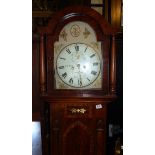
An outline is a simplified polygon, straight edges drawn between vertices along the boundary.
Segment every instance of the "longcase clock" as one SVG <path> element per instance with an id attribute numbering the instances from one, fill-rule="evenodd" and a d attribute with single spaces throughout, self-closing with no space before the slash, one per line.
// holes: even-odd
<path id="1" fill-rule="evenodd" d="M 42 128 L 43 150 L 43 154 L 48 155 L 106 155 L 106 122 L 107 104 L 114 101 L 116 98 L 116 68 L 115 37 L 117 30 L 111 27 L 100 14 L 90 8 L 79 6 L 74 7 L 69 7 L 53 15 L 47 26 L 39 29 L 40 35 L 40 94 L 42 101 Z"/>

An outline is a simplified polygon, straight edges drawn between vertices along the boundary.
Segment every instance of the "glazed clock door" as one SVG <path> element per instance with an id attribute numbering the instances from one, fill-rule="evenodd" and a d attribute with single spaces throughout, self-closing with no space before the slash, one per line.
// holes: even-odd
<path id="1" fill-rule="evenodd" d="M 93 29 L 88 23 L 79 21 L 72 21 L 74 22 L 70 22 L 64 26 L 61 31 L 59 37 L 59 41 L 55 42 L 54 47 L 54 61 L 55 67 L 54 65 L 55 73 L 55 88 L 58 89 L 101 89 L 102 85 L 102 77 L 101 79 L 102 71 L 102 63 L 103 61 L 101 49 L 101 43 L 97 41 L 96 35 L 94 30 Z"/>

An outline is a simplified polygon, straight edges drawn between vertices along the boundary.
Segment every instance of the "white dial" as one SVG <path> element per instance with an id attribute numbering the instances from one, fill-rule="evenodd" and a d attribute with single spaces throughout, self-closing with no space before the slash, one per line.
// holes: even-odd
<path id="1" fill-rule="evenodd" d="M 93 83 L 97 78 L 99 76 L 101 64 L 100 59 L 96 51 L 90 46 L 86 44 L 82 43 L 73 43 L 63 48 L 60 52 L 57 58 L 56 67 L 57 72 L 61 80 L 68 85 L 72 87 L 80 88 L 85 87 Z"/>

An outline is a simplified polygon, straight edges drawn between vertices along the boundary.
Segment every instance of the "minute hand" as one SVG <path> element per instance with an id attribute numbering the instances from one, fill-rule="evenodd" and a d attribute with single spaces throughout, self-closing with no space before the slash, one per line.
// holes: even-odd
<path id="1" fill-rule="evenodd" d="M 79 78 L 78 80 L 78 84 L 80 85 L 81 88 L 82 84 L 82 81 L 80 69 L 80 64 L 77 64 L 78 69 L 79 73 L 78 71 L 79 75 L 80 80 Z"/>

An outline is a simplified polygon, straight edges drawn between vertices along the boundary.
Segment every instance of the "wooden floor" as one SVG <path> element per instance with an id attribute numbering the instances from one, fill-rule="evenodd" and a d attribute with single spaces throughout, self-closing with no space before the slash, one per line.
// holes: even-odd
<path id="1" fill-rule="evenodd" d="M 42 155 L 42 150 L 41 135 L 41 129 L 40 122 L 32 122 L 32 155 Z"/>

